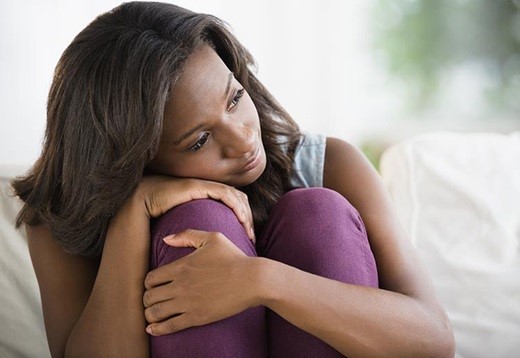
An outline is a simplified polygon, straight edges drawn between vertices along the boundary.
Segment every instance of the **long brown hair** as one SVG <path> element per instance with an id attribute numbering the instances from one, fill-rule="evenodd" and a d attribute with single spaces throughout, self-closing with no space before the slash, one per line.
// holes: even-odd
<path id="1" fill-rule="evenodd" d="M 17 218 L 16 226 L 46 224 L 54 239 L 68 252 L 89 257 L 100 256 L 110 219 L 131 195 L 141 180 L 147 164 L 155 157 L 161 135 L 164 108 L 184 62 L 197 46 L 204 43 L 211 45 L 252 98 L 259 114 L 263 142 L 267 157 L 267 168 L 256 182 L 241 189 L 248 195 L 258 235 L 267 218 L 271 207 L 290 187 L 290 177 L 295 146 L 300 138 L 300 131 L 297 125 L 253 74 L 254 59 L 227 28 L 225 23 L 214 16 L 196 13 L 171 4 L 143 2 L 125 3 L 98 17 L 79 33 L 63 53 L 56 67 L 48 99 L 45 139 L 41 155 L 28 173 L 12 182 L 15 192 L 25 203 Z"/>

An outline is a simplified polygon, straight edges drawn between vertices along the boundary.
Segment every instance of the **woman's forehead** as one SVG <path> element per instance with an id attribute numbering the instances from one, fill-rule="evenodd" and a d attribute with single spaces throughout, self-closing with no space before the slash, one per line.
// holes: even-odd
<path id="1" fill-rule="evenodd" d="M 185 121 L 191 122 L 195 118 L 201 118 L 224 105 L 227 100 L 227 92 L 232 74 L 225 64 L 210 46 L 205 45 L 198 48 L 187 58 L 182 72 L 178 80 L 172 90 L 170 98 L 166 104 L 165 111 L 165 117 L 172 119 L 171 124 L 176 123 L 175 127 L 179 126 L 183 127 Z"/>
<path id="2" fill-rule="evenodd" d="M 184 96 L 188 95 L 194 98 L 209 96 L 212 92 L 220 92 L 223 96 L 228 80 L 230 71 L 221 59 L 210 46 L 204 45 L 196 49 L 186 60 L 183 70 L 171 93 Z"/>

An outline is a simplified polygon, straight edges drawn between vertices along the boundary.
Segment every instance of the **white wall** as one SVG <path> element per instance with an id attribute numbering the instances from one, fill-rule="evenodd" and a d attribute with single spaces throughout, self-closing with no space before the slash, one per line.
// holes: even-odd
<path id="1" fill-rule="evenodd" d="M 357 143 L 372 133 L 402 133 L 398 126 L 404 99 L 404 92 L 397 81 L 390 79 L 377 64 L 377 54 L 371 46 L 371 8 L 378 0 L 285 0 L 246 1 L 242 0 L 181 0 L 174 3 L 194 10 L 213 14 L 227 21 L 233 28 L 238 37 L 254 55 L 259 65 L 259 77 L 301 125 L 304 130 L 318 131 Z M 0 22 L 0 163 L 32 163 L 39 155 L 45 124 L 45 105 L 54 67 L 60 55 L 76 34 L 99 14 L 118 5 L 121 1 L 105 0 L 10 0 L 2 2 Z M 445 125 L 430 125 L 436 128 L 453 128 L 452 121 Z M 408 133 L 417 132 L 412 125 Z M 509 130 L 512 125 L 506 124 L 504 130 Z"/>
<path id="2" fill-rule="evenodd" d="M 241 1 L 237 0 L 219 1 L 178 1 L 174 3 L 194 10 L 214 14 L 226 20 L 233 28 L 238 37 L 254 55 L 259 65 L 259 76 L 273 93 L 305 130 L 319 131 L 354 140 L 364 122 L 383 113 L 393 106 L 391 99 L 381 95 L 377 96 L 383 81 L 373 66 L 367 50 L 369 39 L 366 15 L 372 1 Z M 39 154 L 45 123 L 45 107 L 47 92 L 51 82 L 53 69 L 60 55 L 76 34 L 98 14 L 118 5 L 120 1 L 54 0 L 41 1 L 33 0 L 18 1 L 12 0 L 4 4 L 0 22 L 0 66 L 1 72 L 0 117 L 0 163 L 32 163 Z"/>

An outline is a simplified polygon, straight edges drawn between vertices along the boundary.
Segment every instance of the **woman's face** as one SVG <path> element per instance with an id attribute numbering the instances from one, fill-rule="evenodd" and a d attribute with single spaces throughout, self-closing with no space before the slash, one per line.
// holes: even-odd
<path id="1" fill-rule="evenodd" d="M 266 156 L 262 142 L 258 113 L 250 97 L 213 49 L 206 45 L 198 48 L 190 55 L 185 63 L 183 71 L 165 107 L 163 131 L 157 155 L 148 166 L 154 173 L 180 177 L 205 179 L 220 182 L 234 186 L 245 186 L 255 181 L 264 171 L 266 164 Z"/>

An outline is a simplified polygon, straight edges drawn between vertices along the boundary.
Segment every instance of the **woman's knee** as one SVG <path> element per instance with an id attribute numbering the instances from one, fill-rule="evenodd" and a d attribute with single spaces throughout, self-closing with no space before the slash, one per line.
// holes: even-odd
<path id="1" fill-rule="evenodd" d="M 177 248 L 166 245 L 162 240 L 165 236 L 183 231 L 187 229 L 192 229 L 211 232 L 219 232 L 223 234 L 245 253 L 249 256 L 256 256 L 255 248 L 249 239 L 244 228 L 232 210 L 227 206 L 221 202 L 210 199 L 199 199 L 181 204 L 171 209 L 161 216 L 151 222 L 151 265 L 156 267 L 168 261 L 173 261 L 194 251 L 194 248 Z"/>
<path id="2" fill-rule="evenodd" d="M 192 229 L 208 231 L 220 231 L 229 225 L 233 226 L 240 225 L 233 211 L 222 202 L 210 199 L 197 199 L 176 206 L 165 213 L 160 217 L 152 221 L 152 232 L 165 235 L 173 234 L 188 229 Z"/>
<path id="3" fill-rule="evenodd" d="M 150 337 L 150 343 L 152 356 L 185 356 L 204 357 L 208 356 L 231 357 L 267 357 L 265 310 L 261 305 L 246 310 L 228 318 L 202 326 L 193 327 L 173 334 L 157 337 Z M 212 232 L 220 232 L 249 256 L 256 256 L 256 250 L 246 234 L 245 230 L 232 210 L 221 202 L 209 199 L 201 199 L 192 201 L 176 206 L 151 223 L 151 252 L 150 263 L 151 269 L 170 263 L 195 251 L 192 247 L 170 247 L 161 239 L 170 234 L 177 233 L 187 229 L 193 229 Z M 201 339 L 208 344 L 200 344 Z"/>
<path id="4" fill-rule="evenodd" d="M 301 188 L 292 190 L 283 195 L 276 205 L 282 207 L 282 211 L 286 213 L 292 213 L 288 217 L 299 222 L 299 225 L 323 225 L 329 222 L 336 222 L 340 219 L 347 222 L 356 227 L 360 231 L 365 232 L 365 228 L 360 215 L 356 208 L 344 197 L 336 191 L 327 188 L 319 187 L 313 187 L 311 188 Z M 342 214 L 338 217 L 338 213 Z"/>
<path id="5" fill-rule="evenodd" d="M 357 210 L 340 194 L 332 190 L 324 188 L 306 188 L 292 190 L 284 195 L 275 206 L 271 212 L 270 223 L 260 239 L 259 251 L 262 255 L 318 275 L 349 283 L 377 287 L 377 269 L 364 224 Z"/>

